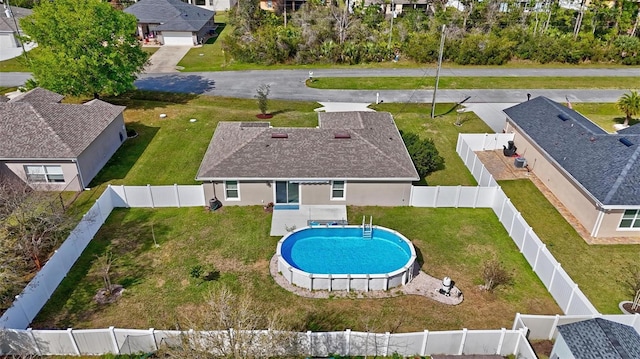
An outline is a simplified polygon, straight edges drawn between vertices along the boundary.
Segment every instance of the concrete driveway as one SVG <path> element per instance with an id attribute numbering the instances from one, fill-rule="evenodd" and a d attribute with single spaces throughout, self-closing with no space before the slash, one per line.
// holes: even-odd
<path id="1" fill-rule="evenodd" d="M 145 67 L 145 73 L 176 73 L 180 72 L 175 68 L 179 62 L 187 53 L 192 48 L 189 46 L 169 46 L 163 45 L 149 58 L 150 64 Z"/>

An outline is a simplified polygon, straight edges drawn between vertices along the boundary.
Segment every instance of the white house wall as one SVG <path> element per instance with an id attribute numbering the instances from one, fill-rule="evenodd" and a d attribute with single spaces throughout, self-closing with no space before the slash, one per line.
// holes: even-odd
<path id="1" fill-rule="evenodd" d="M 125 131 L 123 115 L 121 113 L 78 157 L 78 163 L 82 175 L 82 179 L 85 187 L 87 187 L 91 181 L 103 167 L 126 139 L 126 131 Z"/>
<path id="2" fill-rule="evenodd" d="M 30 184 L 31 187 L 37 190 L 41 190 L 60 191 L 64 189 L 75 191 L 80 189 L 77 179 L 77 168 L 70 158 L 68 161 L 35 161 L 31 162 L 27 161 L 20 161 L 6 162 L 5 165 L 8 170 L 12 172 L 23 181 L 28 182 L 27 179 L 24 166 L 27 165 L 45 165 L 49 166 L 54 165 L 59 165 L 62 169 L 65 182 L 63 183 L 45 183 L 39 182 Z"/>

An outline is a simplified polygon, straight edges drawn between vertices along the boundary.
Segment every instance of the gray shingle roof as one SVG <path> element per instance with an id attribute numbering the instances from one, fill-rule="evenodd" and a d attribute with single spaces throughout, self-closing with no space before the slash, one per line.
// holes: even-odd
<path id="1" fill-rule="evenodd" d="M 56 100 L 60 95 L 41 89 L 35 89 L 8 102 L 0 103 L 0 159 L 53 158 L 76 158 L 97 138 L 108 125 L 122 113 L 125 107 L 112 105 L 100 100 L 93 100 L 82 105 L 76 104 L 62 104 Z"/>
<path id="2" fill-rule="evenodd" d="M 32 10 L 24 8 L 14 6 L 10 6 L 12 17 L 7 17 L 5 11 L 4 7 L 0 7 L 1 12 L 0 15 L 0 32 L 16 32 L 16 24 L 17 22 L 19 27 L 19 19 L 32 14 Z"/>
<path id="3" fill-rule="evenodd" d="M 609 134 L 577 112 L 545 97 L 539 97 L 504 110 L 512 122 L 531 138 L 543 150 L 602 204 L 612 206 L 631 206 L 640 205 L 640 135 L 640 131 L 634 126 L 617 134 Z M 624 137 L 633 145 L 627 146 L 619 140 Z"/>
<path id="4" fill-rule="evenodd" d="M 213 19 L 215 12 L 177 0 L 142 0 L 123 10 L 133 15 L 137 18 L 139 23 L 160 24 L 156 29 L 160 31 L 187 31 L 196 32 L 203 28 L 209 20 Z"/>
<path id="5" fill-rule="evenodd" d="M 396 127 L 392 117 L 389 113 L 364 112 L 347 112 L 343 113 L 319 113 L 319 128 L 277 128 L 249 126 L 243 126 L 241 122 L 219 122 L 197 175 L 197 180 L 246 179 L 365 179 L 419 180 L 417 172 Z M 336 133 L 348 133 L 351 138 L 335 138 Z M 288 138 L 271 138 L 273 134 L 286 134 Z"/>
<path id="6" fill-rule="evenodd" d="M 558 326 L 558 330 L 561 334 L 576 359 L 636 359 L 640 358 L 640 335 L 633 327 L 600 318 L 596 318 Z"/>

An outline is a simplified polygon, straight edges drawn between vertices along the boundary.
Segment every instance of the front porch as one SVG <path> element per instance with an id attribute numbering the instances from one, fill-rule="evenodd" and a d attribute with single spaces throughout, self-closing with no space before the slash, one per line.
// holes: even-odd
<path id="1" fill-rule="evenodd" d="M 298 206 L 283 207 L 278 206 L 274 207 L 270 235 L 273 236 L 284 236 L 290 231 L 307 226 L 309 221 L 327 222 L 328 221 L 347 221 L 347 212 L 346 205 L 300 205 Z"/>

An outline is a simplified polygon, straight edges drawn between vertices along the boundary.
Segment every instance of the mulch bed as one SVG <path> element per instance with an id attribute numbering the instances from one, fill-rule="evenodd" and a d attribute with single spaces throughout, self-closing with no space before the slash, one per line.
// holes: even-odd
<path id="1" fill-rule="evenodd" d="M 635 314 L 640 314 L 640 306 L 634 310 L 632 310 L 633 303 L 629 302 L 630 303 L 623 303 L 622 306 L 628 313 Z"/>

